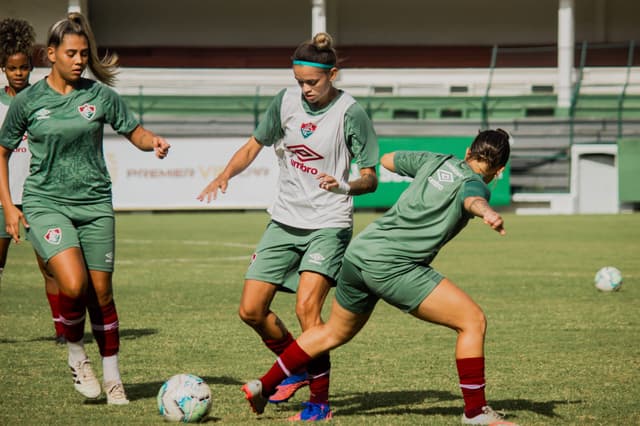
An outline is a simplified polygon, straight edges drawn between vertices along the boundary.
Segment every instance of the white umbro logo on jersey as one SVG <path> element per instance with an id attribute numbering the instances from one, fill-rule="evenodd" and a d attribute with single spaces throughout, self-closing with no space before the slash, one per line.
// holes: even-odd
<path id="1" fill-rule="evenodd" d="M 438 170 L 437 173 L 438 180 L 441 182 L 453 182 L 453 177 L 452 173 L 442 170 Z"/>
<path id="2" fill-rule="evenodd" d="M 308 261 L 311 263 L 318 264 L 318 265 L 322 263 L 325 259 L 325 258 L 322 254 L 318 253 L 313 253 L 309 255 L 310 260 Z"/>
<path id="3" fill-rule="evenodd" d="M 35 113 L 36 117 L 36 120 L 42 120 L 50 118 L 50 116 L 51 112 L 48 110 L 44 108 L 39 110 Z"/>

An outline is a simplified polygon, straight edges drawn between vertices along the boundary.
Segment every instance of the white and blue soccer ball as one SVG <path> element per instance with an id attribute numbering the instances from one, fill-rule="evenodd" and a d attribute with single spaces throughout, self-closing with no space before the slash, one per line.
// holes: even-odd
<path id="1" fill-rule="evenodd" d="M 621 272 L 617 268 L 610 266 L 601 268 L 596 274 L 595 277 L 595 285 L 598 290 L 606 292 L 617 291 L 620 289 L 623 282 L 623 278 Z"/>
<path id="2" fill-rule="evenodd" d="M 161 386 L 157 396 L 157 403 L 160 414 L 167 420 L 176 422 L 191 423 L 195 423 L 204 419 L 211 410 L 212 402 L 211 390 L 202 378 L 191 374 L 179 374 L 171 377 Z"/>

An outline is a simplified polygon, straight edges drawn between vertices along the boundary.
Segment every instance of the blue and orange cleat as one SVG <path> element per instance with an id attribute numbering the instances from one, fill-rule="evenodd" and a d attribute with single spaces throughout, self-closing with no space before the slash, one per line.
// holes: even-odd
<path id="1" fill-rule="evenodd" d="M 301 411 L 301 412 L 293 416 L 288 419 L 290 421 L 320 421 L 327 420 L 327 421 L 332 419 L 332 413 L 328 404 L 306 402 L 302 404 L 306 407 Z"/>
<path id="2" fill-rule="evenodd" d="M 285 402 L 292 398 L 299 389 L 309 384 L 308 376 L 306 372 L 303 373 L 289 376 L 276 387 L 276 391 L 269 399 L 269 403 L 277 404 Z"/>

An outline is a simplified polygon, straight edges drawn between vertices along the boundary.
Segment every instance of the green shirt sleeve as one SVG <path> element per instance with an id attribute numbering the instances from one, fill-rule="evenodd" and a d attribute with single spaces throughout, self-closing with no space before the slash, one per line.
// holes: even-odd
<path id="1" fill-rule="evenodd" d="M 485 184 L 479 180 L 473 179 L 465 182 L 463 189 L 463 198 L 465 199 L 468 197 L 475 197 L 475 196 L 483 198 L 489 201 L 491 193 Z"/>
<path id="2" fill-rule="evenodd" d="M 102 85 L 102 93 L 105 99 L 105 119 L 117 133 L 124 135 L 130 134 L 139 124 L 139 122 L 121 97 L 112 89 L 106 86 Z"/>
<path id="3" fill-rule="evenodd" d="M 353 156 L 356 163 L 360 169 L 369 167 L 373 167 L 377 165 L 379 160 L 379 148 L 377 136 L 372 123 L 366 112 L 357 102 L 349 107 L 345 113 L 344 127 L 346 143 Z"/>
<path id="4" fill-rule="evenodd" d="M 11 150 L 15 149 L 20 143 L 26 131 L 28 122 L 27 118 L 24 112 L 24 107 L 26 99 L 24 93 L 28 91 L 24 90 L 15 97 L 8 110 L 0 131 L 0 145 Z"/>
<path id="5" fill-rule="evenodd" d="M 281 105 L 286 89 L 283 89 L 274 97 L 267 109 L 262 119 L 254 131 L 253 136 L 259 143 L 265 146 L 270 146 L 284 137 L 284 132 L 281 123 Z"/>
<path id="6" fill-rule="evenodd" d="M 429 160 L 429 158 L 434 156 L 435 154 L 425 151 L 396 151 L 394 155 L 394 163 L 395 173 L 400 174 L 398 175 L 414 178 L 424 163 Z"/>

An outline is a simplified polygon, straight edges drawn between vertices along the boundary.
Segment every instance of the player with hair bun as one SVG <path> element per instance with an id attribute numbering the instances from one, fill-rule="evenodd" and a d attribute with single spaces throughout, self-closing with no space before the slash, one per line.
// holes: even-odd
<path id="1" fill-rule="evenodd" d="M 114 83 L 117 70 L 117 56 L 99 58 L 93 33 L 85 17 L 78 13 L 70 13 L 51 27 L 47 39 L 47 58 L 51 64 L 49 75 L 17 95 L 11 104 L 0 134 L 0 200 L 3 206 L 7 231 L 15 241 L 19 240 L 19 223 L 27 229 L 27 236 L 59 286 L 59 308 L 68 350 L 68 365 L 71 370 L 75 389 L 87 398 L 97 398 L 104 388 L 108 404 L 122 405 L 128 402 L 120 374 L 118 356 L 120 345 L 118 316 L 114 300 L 112 278 L 115 260 L 115 220 L 112 202 L 111 182 L 103 154 L 103 125 L 108 124 L 142 151 L 154 151 L 157 158 L 165 158 L 170 146 L 164 139 L 143 128 L 119 95 L 108 86 Z M 14 205 L 8 182 L 8 159 L 25 132 L 29 134 L 31 156 L 30 173 L 24 184 L 23 212 Z M 83 339 L 87 310 L 90 318 L 92 331 L 102 359 L 103 382 L 102 388 L 94 373 L 84 347 Z M 100 82 L 82 76 L 87 67 Z"/>
<path id="2" fill-rule="evenodd" d="M 35 33 L 31 25 L 25 20 L 8 18 L 0 21 L 0 66 L 7 80 L 7 85 L 0 93 L 0 123 L 2 123 L 12 100 L 20 92 L 28 87 L 30 74 L 33 68 L 32 60 L 33 48 L 35 41 Z M 17 207 L 21 209 L 24 182 L 29 172 L 29 166 L 30 158 L 27 135 L 25 134 L 21 143 L 13 150 L 9 167 L 9 179 L 12 198 Z M 36 254 L 38 265 L 44 278 L 46 295 L 51 311 L 55 332 L 55 342 L 59 344 L 65 344 L 63 327 L 59 319 L 58 299 L 59 295 L 58 285 L 53 277 L 46 271 L 42 259 Z M 7 233 L 1 205 L 0 206 L 0 282 L 3 273 L 11 240 L 11 235 Z"/>
<path id="3" fill-rule="evenodd" d="M 464 403 L 463 424 L 511 424 L 487 404 L 485 397 L 484 345 L 487 320 L 481 308 L 463 290 L 430 266 L 441 248 L 461 231 L 473 217 L 480 217 L 491 228 L 501 235 L 505 234 L 502 217 L 489 206 L 490 191 L 487 185 L 504 170 L 510 154 L 509 135 L 503 129 L 480 131 L 469 148 L 463 161 L 452 156 L 428 152 L 401 151 L 384 155 L 380 163 L 389 171 L 414 179 L 394 205 L 382 216 L 367 226 L 351 243 L 346 251 L 331 313 L 327 322 L 307 330 L 281 354 L 270 370 L 261 379 L 248 382 L 243 388 L 254 412 L 262 413 L 268 398 L 284 378 L 303 369 L 309 362 L 348 342 L 363 328 L 380 299 L 421 320 L 450 328 L 457 333 L 455 357 Z"/>
<path id="4" fill-rule="evenodd" d="M 338 58 L 329 33 L 318 33 L 314 38 L 299 45 L 292 56 L 292 67 L 297 86 L 283 90 L 273 99 L 262 120 L 246 144 L 233 155 L 225 168 L 198 196 L 199 200 L 209 202 L 221 192 L 226 192 L 230 179 L 246 169 L 265 146 L 273 146 L 280 169 L 277 193 L 269 212 L 272 218 L 257 247 L 245 277 L 239 312 L 241 319 L 258 333 L 267 347 L 278 356 L 295 340 L 277 315 L 269 309 L 277 290 L 297 291 L 296 312 L 302 331 L 322 323 L 321 312 L 324 300 L 337 278 L 345 249 L 352 236 L 353 218 L 353 196 L 373 192 L 377 186 L 378 143 L 371 121 L 362 107 L 349 95 L 333 85 L 338 73 Z M 306 371 L 283 382 L 269 401 L 276 403 L 287 401 L 296 390 L 308 383 L 310 387 L 310 398 L 303 411 L 291 420 L 318 420 L 331 418 L 328 400 L 330 363 L 329 355 L 325 354 L 310 363 Z M 349 180 L 352 158 L 358 166 L 359 177 Z"/>

